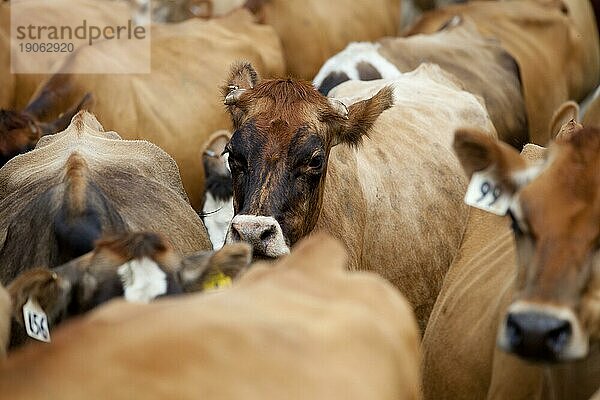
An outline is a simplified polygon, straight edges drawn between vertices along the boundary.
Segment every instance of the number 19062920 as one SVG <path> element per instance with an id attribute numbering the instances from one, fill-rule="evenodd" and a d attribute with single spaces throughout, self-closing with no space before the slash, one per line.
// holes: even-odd
<path id="1" fill-rule="evenodd" d="M 19 48 L 21 53 L 70 53 L 74 51 L 74 43 L 40 43 L 34 42 L 32 43 L 28 42 L 26 43 L 19 43 Z"/>

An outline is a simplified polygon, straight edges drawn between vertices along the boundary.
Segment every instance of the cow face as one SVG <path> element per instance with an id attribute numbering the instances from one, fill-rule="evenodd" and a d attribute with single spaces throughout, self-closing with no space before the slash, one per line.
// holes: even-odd
<path id="1" fill-rule="evenodd" d="M 526 162 L 516 151 L 477 132 L 457 131 L 454 147 L 468 175 L 475 171 L 488 170 L 505 193 L 513 197 L 508 213 L 511 217 L 517 248 L 518 269 L 514 302 L 510 305 L 499 330 L 498 343 L 501 348 L 527 358 L 548 361 L 565 361 L 587 356 L 589 337 L 600 338 L 600 130 L 593 128 L 582 128 L 560 138 L 549 149 L 543 162 L 533 165 Z"/>
<path id="2" fill-rule="evenodd" d="M 41 128 L 34 118 L 27 114 L 4 110 L 0 110 L 0 168 L 9 160 L 17 155 L 28 151 L 34 148 L 42 133 Z"/>
<path id="3" fill-rule="evenodd" d="M 381 113 L 393 104 L 391 87 L 383 89 L 371 99 L 364 100 L 347 107 L 338 100 L 327 98 L 318 92 L 310 83 L 288 79 L 259 80 L 255 71 L 249 64 L 242 64 L 233 67 L 228 84 L 224 89 L 225 102 L 231 115 L 235 131 L 225 150 L 228 154 L 233 183 L 234 216 L 227 237 L 227 242 L 242 240 L 251 243 L 257 256 L 276 257 L 289 253 L 289 247 L 313 229 L 319 216 L 329 156 L 332 147 L 341 143 L 358 145 Z"/>

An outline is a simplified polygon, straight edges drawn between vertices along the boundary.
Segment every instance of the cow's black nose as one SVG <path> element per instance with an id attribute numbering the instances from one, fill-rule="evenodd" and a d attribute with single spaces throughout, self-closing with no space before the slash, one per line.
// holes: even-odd
<path id="1" fill-rule="evenodd" d="M 539 312 L 522 312 L 520 313 L 511 313 L 507 316 L 505 333 L 508 346 L 508 350 L 523 357 L 543 361 L 555 361 L 561 358 L 561 354 L 571 339 L 572 331 L 571 323 L 567 320 L 543 313 Z"/>

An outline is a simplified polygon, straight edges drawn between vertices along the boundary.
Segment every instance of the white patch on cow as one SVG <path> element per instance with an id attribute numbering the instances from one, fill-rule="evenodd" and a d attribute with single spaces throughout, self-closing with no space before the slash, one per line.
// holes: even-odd
<path id="1" fill-rule="evenodd" d="M 316 88 L 320 87 L 326 77 L 333 72 L 344 73 L 352 80 L 360 80 L 356 66 L 361 62 L 365 62 L 371 64 L 380 74 L 383 79 L 398 77 L 401 73 L 396 66 L 383 57 L 378 51 L 380 47 L 380 43 L 360 42 L 354 42 L 349 44 L 346 48 L 326 61 L 313 80 L 313 84 Z"/>
<path id="2" fill-rule="evenodd" d="M 544 167 L 544 163 L 541 163 L 532 165 L 525 169 L 519 170 L 512 173 L 511 178 L 514 183 L 519 189 L 525 186 L 535 179 L 542 171 Z"/>
<path id="3" fill-rule="evenodd" d="M 229 153 L 225 153 L 222 157 L 225 165 L 228 171 L 231 172 L 230 166 L 228 161 L 229 157 Z"/>
<path id="4" fill-rule="evenodd" d="M 27 302 L 24 305 L 22 309 L 25 326 L 28 336 L 40 341 L 47 342 L 51 342 L 48 319 L 43 309 L 35 299 L 29 297 Z"/>
<path id="5" fill-rule="evenodd" d="M 118 268 L 118 273 L 123 284 L 124 296 L 127 301 L 147 303 L 157 297 L 166 293 L 167 289 L 167 277 L 164 271 L 151 259 L 144 257 L 145 258 L 131 260 Z"/>
<path id="6" fill-rule="evenodd" d="M 206 192 L 206 198 L 203 209 L 204 218 L 204 222 L 214 249 L 217 250 L 221 248 L 225 242 L 225 240 L 229 226 L 234 214 L 232 196 L 226 201 L 215 199 L 210 192 Z"/>
<path id="7" fill-rule="evenodd" d="M 547 315 L 551 317 L 569 322 L 571 327 L 571 336 L 567 345 L 559 356 L 561 361 L 565 361 L 579 359 L 587 355 L 589 347 L 589 336 L 584 332 L 578 319 L 573 311 L 567 307 L 523 301 L 518 301 L 510 305 L 506 313 L 507 318 L 510 313 L 514 314 L 525 313 L 539 313 Z M 500 348 L 508 350 L 510 346 L 508 342 L 506 331 L 506 318 L 501 325 L 498 334 L 497 343 Z"/>
<path id="8" fill-rule="evenodd" d="M 276 219 L 270 216 L 242 215 L 236 215 L 233 219 L 226 239 L 226 243 L 233 243 L 236 241 L 232 231 L 234 229 L 238 232 L 241 241 L 245 241 L 251 245 L 256 253 L 275 258 L 291 253 L 287 244 L 281 228 Z M 272 232 L 266 238 L 262 238 L 264 231 L 272 228 Z"/>

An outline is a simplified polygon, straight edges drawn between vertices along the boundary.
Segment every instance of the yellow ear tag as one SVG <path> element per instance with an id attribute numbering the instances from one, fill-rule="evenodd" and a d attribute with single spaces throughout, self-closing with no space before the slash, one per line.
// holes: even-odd
<path id="1" fill-rule="evenodd" d="M 223 272 L 219 271 L 219 272 L 211 274 L 208 278 L 203 284 L 203 290 L 206 291 L 217 290 L 229 287 L 232 285 L 232 281 L 230 277 L 224 274 Z"/>

